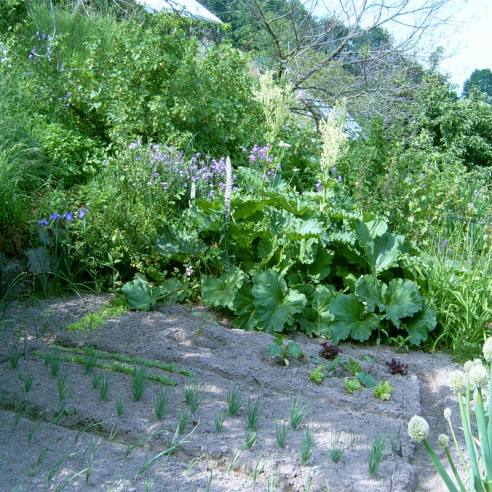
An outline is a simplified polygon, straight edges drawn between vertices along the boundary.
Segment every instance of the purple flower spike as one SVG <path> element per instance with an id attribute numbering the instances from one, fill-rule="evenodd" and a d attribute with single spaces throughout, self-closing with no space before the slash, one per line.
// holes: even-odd
<path id="1" fill-rule="evenodd" d="M 79 219 L 83 219 L 87 213 L 88 211 L 88 209 L 84 207 L 80 209 L 78 215 Z"/>
<path id="2" fill-rule="evenodd" d="M 315 186 L 316 186 L 316 191 L 318 192 L 322 191 L 323 187 L 322 183 L 319 181 L 318 181 Z"/>
<path id="3" fill-rule="evenodd" d="M 68 222 L 74 221 L 73 220 L 73 213 L 71 212 L 65 212 L 64 217 Z"/>
<path id="4" fill-rule="evenodd" d="M 57 213 L 55 212 L 50 214 L 50 220 L 54 221 L 59 219 L 60 217 L 61 216 Z"/>
<path id="5" fill-rule="evenodd" d="M 49 221 L 46 219 L 44 218 L 40 220 L 39 219 L 38 224 L 40 226 L 45 227 L 49 225 Z"/>

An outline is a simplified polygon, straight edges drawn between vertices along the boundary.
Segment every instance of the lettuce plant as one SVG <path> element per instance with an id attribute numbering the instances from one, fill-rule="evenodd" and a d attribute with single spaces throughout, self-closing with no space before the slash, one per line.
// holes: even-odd
<path id="1" fill-rule="evenodd" d="M 440 446 L 444 451 L 453 476 L 449 474 L 428 441 L 430 430 L 429 425 L 423 416 L 413 416 L 408 423 L 408 433 L 413 442 L 422 443 L 430 458 L 447 488 L 451 492 L 465 492 L 469 490 L 475 490 L 479 492 L 487 492 L 492 490 L 492 397 L 492 375 L 491 371 L 492 355 L 492 336 L 485 341 L 482 349 L 485 363 L 480 359 L 475 359 L 464 364 L 464 370 L 453 371 L 449 376 L 449 384 L 458 401 L 461 423 L 465 441 L 466 457 L 461 451 L 451 419 L 452 410 L 447 407 L 444 411 L 444 417 L 447 422 L 454 445 L 461 463 L 461 467 L 465 472 L 468 478 L 462 478 L 449 450 L 450 438 L 444 434 L 439 435 L 438 440 Z"/>
<path id="2" fill-rule="evenodd" d="M 381 381 L 374 389 L 374 396 L 378 399 L 385 401 L 390 399 L 393 391 L 393 388 L 391 384 L 387 381 Z"/>

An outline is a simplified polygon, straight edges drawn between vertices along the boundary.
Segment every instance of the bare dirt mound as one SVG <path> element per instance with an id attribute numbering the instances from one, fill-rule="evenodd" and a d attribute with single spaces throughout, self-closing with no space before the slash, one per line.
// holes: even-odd
<path id="1" fill-rule="evenodd" d="M 389 401 L 376 400 L 370 387 L 348 394 L 344 387 L 345 370 L 340 367 L 319 385 L 309 381 L 310 372 L 325 360 L 319 357 L 319 341 L 300 336 L 296 338 L 306 357 L 285 367 L 278 364 L 266 352 L 273 338 L 266 334 L 231 329 L 201 317 L 192 316 L 188 309 L 174 304 L 149 313 L 125 312 L 93 330 L 70 332 L 65 327 L 107 303 L 108 296 L 86 296 L 28 304 L 12 304 L 0 326 L 0 391 L 3 409 L 0 413 L 0 437 L 2 444 L 0 467 L 0 490 L 81 490 L 236 491 L 264 490 L 307 491 L 388 491 L 439 490 L 440 484 L 425 458 L 409 441 L 405 424 L 413 414 L 424 414 L 437 422 L 445 405 L 452 406 L 444 380 L 454 364 L 446 356 L 420 353 L 397 354 L 391 348 L 342 346 L 343 356 L 355 358 L 376 381 L 389 380 L 395 391 Z M 374 478 L 368 473 L 368 451 L 377 435 L 384 440 L 384 456 Z M 390 375 L 385 363 L 394 356 L 410 365 L 408 376 Z M 135 402 L 133 368 L 145 369 L 145 386 L 142 398 Z M 294 400 L 307 409 L 297 430 L 291 428 L 291 405 Z M 228 395 L 237 387 L 242 401 L 237 415 L 228 415 Z M 301 449 L 309 432 L 313 439 L 312 454 L 306 464 L 302 464 Z M 155 415 L 155 400 L 163 394 L 167 400 L 161 421 Z M 337 440 L 344 449 L 341 459 L 335 464 L 329 454 Z M 277 431 L 284 424 L 288 428 L 285 449 L 278 446 Z M 247 425 L 257 401 L 259 410 L 257 421 Z M 198 409 L 186 401 L 187 388 L 189 401 L 197 390 Z M 225 415 L 222 430 L 217 433 L 216 422 L 219 414 Z M 391 443 L 400 432 L 401 451 L 391 447 Z M 90 352 L 93 364 L 86 363 Z M 181 433 L 175 430 L 181 420 Z"/>

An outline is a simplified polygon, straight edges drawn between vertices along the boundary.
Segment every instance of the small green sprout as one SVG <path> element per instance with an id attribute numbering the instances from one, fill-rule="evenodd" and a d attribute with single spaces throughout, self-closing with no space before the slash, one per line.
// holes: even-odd
<path id="1" fill-rule="evenodd" d="M 99 388 L 103 375 L 98 373 L 99 374 L 94 374 L 92 378 L 92 388 L 95 390 Z"/>
<path id="2" fill-rule="evenodd" d="M 184 412 L 179 415 L 177 423 L 176 432 L 177 435 L 183 435 L 190 421 L 191 417 L 190 413 L 186 412 Z"/>
<path id="3" fill-rule="evenodd" d="M 344 384 L 346 391 L 350 394 L 351 394 L 355 391 L 359 390 L 363 387 L 362 386 L 360 382 L 357 378 L 353 378 L 345 377 L 344 380 Z"/>
<path id="4" fill-rule="evenodd" d="M 24 390 L 27 393 L 31 390 L 33 381 L 32 377 L 29 375 L 23 376 Z"/>
<path id="5" fill-rule="evenodd" d="M 393 390 L 393 388 L 389 381 L 382 381 L 375 387 L 374 392 L 374 396 L 379 399 L 383 401 L 385 401 L 390 400 Z"/>
<path id="6" fill-rule="evenodd" d="M 154 407 L 154 411 L 156 418 L 160 421 L 162 420 L 166 412 L 167 398 L 166 394 L 163 392 L 159 392 L 155 394 L 154 395 L 153 399 Z"/>
<path id="7" fill-rule="evenodd" d="M 302 440 L 300 452 L 301 456 L 301 462 L 303 465 L 307 465 L 311 459 L 312 455 L 314 442 L 312 434 L 310 430 L 306 428 L 306 432 Z"/>
<path id="8" fill-rule="evenodd" d="M 300 395 L 296 395 L 291 401 L 290 410 L 290 422 L 291 428 L 295 431 L 298 429 L 305 415 L 306 410 L 306 406 Z"/>
<path id="9" fill-rule="evenodd" d="M 331 445 L 329 450 L 329 454 L 331 459 L 333 463 L 338 463 L 342 457 L 345 449 L 345 445 L 343 439 L 342 434 L 338 433 L 339 434 L 332 434 Z"/>
<path id="10" fill-rule="evenodd" d="M 110 384 L 110 380 L 108 376 L 102 376 L 99 385 L 99 392 L 100 402 L 104 402 L 108 401 L 109 389 Z"/>
<path id="11" fill-rule="evenodd" d="M 310 380 L 315 383 L 320 385 L 323 381 L 325 377 L 325 366 L 323 365 L 318 365 L 310 374 Z"/>
<path id="12" fill-rule="evenodd" d="M 247 427 L 249 431 L 254 431 L 257 426 L 257 422 L 262 410 L 262 402 L 259 396 L 254 402 L 250 399 L 248 399 L 247 412 Z"/>
<path id="13" fill-rule="evenodd" d="M 246 448 L 249 450 L 251 450 L 257 440 L 257 433 L 254 431 L 250 429 L 251 430 L 248 430 L 246 441 Z"/>
<path id="14" fill-rule="evenodd" d="M 384 453 L 384 441 L 382 437 L 376 436 L 373 441 L 368 451 L 368 469 L 370 477 L 373 478 L 376 476 L 378 468 L 382 460 Z"/>
<path id="15" fill-rule="evenodd" d="M 134 368 L 132 380 L 132 389 L 133 397 L 134 401 L 140 401 L 144 394 L 146 386 L 146 380 L 147 376 L 145 368 L 140 367 Z"/>
<path id="16" fill-rule="evenodd" d="M 345 367 L 350 374 L 354 377 L 356 377 L 359 372 L 361 371 L 361 367 L 359 363 L 359 362 L 352 358 L 349 358 L 349 359 L 346 363 Z"/>
<path id="17" fill-rule="evenodd" d="M 116 413 L 118 417 L 122 417 L 124 413 L 125 409 L 123 400 L 121 398 L 117 400 L 115 404 L 116 408 Z"/>
<path id="18" fill-rule="evenodd" d="M 58 389 L 58 394 L 60 405 L 60 406 L 63 410 L 68 394 L 69 384 L 67 375 L 65 374 L 64 374 L 59 377 L 57 385 Z"/>
<path id="19" fill-rule="evenodd" d="M 190 385 L 186 387 L 185 392 L 185 399 L 186 403 L 190 409 L 192 414 L 195 414 L 199 407 L 200 403 L 198 395 L 198 390 L 196 386 L 194 385 Z"/>
<path id="20" fill-rule="evenodd" d="M 227 396 L 228 412 L 229 416 L 236 416 L 239 412 L 241 405 L 241 391 L 238 385 L 236 385 L 228 392 Z"/>
<path id="21" fill-rule="evenodd" d="M 11 354 L 10 358 L 10 362 L 11 368 L 15 370 L 16 369 L 18 368 L 18 364 L 21 354 L 20 352 L 15 352 Z"/>
<path id="22" fill-rule="evenodd" d="M 288 426 L 285 422 L 281 422 L 276 424 L 276 439 L 278 447 L 283 449 L 286 447 L 287 441 L 288 430 Z"/>
<path id="23" fill-rule="evenodd" d="M 50 369 L 50 373 L 52 377 L 56 377 L 58 375 L 60 367 L 61 367 L 61 362 L 60 357 L 56 354 L 51 354 L 48 359 L 48 361 Z"/>
<path id="24" fill-rule="evenodd" d="M 220 412 L 215 415 L 215 427 L 216 433 L 220 433 L 222 430 L 225 416 L 223 412 Z"/>

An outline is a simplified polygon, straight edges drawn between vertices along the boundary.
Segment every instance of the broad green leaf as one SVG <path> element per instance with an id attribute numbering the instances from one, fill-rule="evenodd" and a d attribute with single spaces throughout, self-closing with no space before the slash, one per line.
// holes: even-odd
<path id="1" fill-rule="evenodd" d="M 376 382 L 374 378 L 374 377 L 367 373 L 362 371 L 361 371 L 357 373 L 357 377 L 358 379 L 364 387 L 370 388 L 376 386 Z"/>
<path id="2" fill-rule="evenodd" d="M 245 276 L 244 272 L 237 268 L 234 268 L 229 271 L 224 273 L 219 278 L 207 276 L 202 276 L 201 288 L 202 298 L 205 304 L 215 307 L 226 307 L 232 310 L 234 309 L 234 300 L 236 295 L 243 283 Z"/>
<path id="3" fill-rule="evenodd" d="M 370 312 L 375 312 L 376 308 L 381 311 L 385 308 L 383 299 L 387 286 L 373 275 L 365 275 L 358 279 L 355 285 L 355 294 Z"/>
<path id="4" fill-rule="evenodd" d="M 122 286 L 121 291 L 127 299 L 129 308 L 140 310 L 148 310 L 158 301 L 158 291 L 153 289 L 150 283 L 146 280 L 144 276 L 140 274 L 136 274 L 135 278 L 131 281 L 127 282 Z"/>
<path id="5" fill-rule="evenodd" d="M 385 311 L 383 318 L 391 321 L 396 327 L 400 327 L 400 323 L 402 318 L 410 317 L 417 313 L 423 306 L 423 298 L 420 293 L 416 284 L 410 280 L 402 279 L 394 279 L 389 283 L 384 295 Z"/>
<path id="6" fill-rule="evenodd" d="M 307 267 L 307 271 L 309 275 L 313 280 L 322 281 L 330 274 L 331 270 L 331 265 L 333 257 L 333 252 L 326 249 L 320 245 L 319 245 L 317 249 L 316 255 L 313 262 Z"/>
<path id="7" fill-rule="evenodd" d="M 272 232 L 277 235 L 282 234 L 293 240 L 299 240 L 305 238 L 317 238 L 322 233 L 323 228 L 321 223 L 314 219 L 302 219 L 284 210 L 271 209 L 268 214 L 270 221 L 270 227 Z"/>
<path id="8" fill-rule="evenodd" d="M 310 238 L 308 239 L 303 239 L 300 241 L 299 254 L 299 261 L 304 264 L 312 264 L 315 259 L 318 247 L 318 240 L 315 238 Z"/>
<path id="9" fill-rule="evenodd" d="M 299 345 L 295 342 L 289 341 L 287 344 L 287 355 L 288 357 L 292 357 L 298 360 L 298 359 L 302 359 L 304 356 L 304 354 Z"/>
<path id="10" fill-rule="evenodd" d="M 236 314 L 236 318 L 233 323 L 233 325 L 246 330 L 252 330 L 256 328 L 257 322 L 255 318 L 255 311 L 254 300 L 252 296 L 252 283 L 244 283 L 237 293 L 234 300 L 233 307 L 234 313 Z"/>
<path id="11" fill-rule="evenodd" d="M 331 335 L 332 339 L 335 343 L 350 338 L 360 341 L 365 341 L 369 339 L 373 330 L 377 329 L 379 322 L 379 317 L 372 313 L 366 313 L 363 305 L 354 294 L 340 294 L 330 302 L 329 308 L 335 319 L 330 323 Z"/>
<path id="12" fill-rule="evenodd" d="M 294 315 L 301 312 L 306 304 L 306 298 L 304 294 L 292 289 L 288 289 L 285 280 L 281 277 L 279 273 L 273 270 L 267 270 L 255 276 L 252 291 L 259 327 L 263 330 L 271 332 L 282 332 L 286 325 L 292 325 L 294 322 Z"/>
<path id="13" fill-rule="evenodd" d="M 434 329 L 437 323 L 435 311 L 425 304 L 422 310 L 412 318 L 403 321 L 404 324 L 408 332 L 410 344 L 411 343 L 415 345 L 420 345 L 421 342 L 426 341 L 428 337 L 428 333 Z"/>
<path id="14" fill-rule="evenodd" d="M 270 356 L 275 358 L 276 357 L 281 357 L 283 354 L 283 348 L 277 344 L 276 343 L 272 343 L 267 347 L 267 351 Z"/>
<path id="15" fill-rule="evenodd" d="M 380 234 L 384 229 L 383 223 L 368 223 L 370 227 L 366 224 L 362 222 L 358 222 L 355 229 L 357 234 L 358 241 L 365 254 L 365 258 L 373 273 L 377 274 L 389 269 L 397 265 L 399 256 L 401 252 L 401 247 L 404 241 L 404 237 L 386 232 L 381 235 Z"/>
<path id="16" fill-rule="evenodd" d="M 185 293 L 183 289 L 183 283 L 179 280 L 175 278 L 164 279 L 166 280 L 159 286 L 154 288 L 156 295 L 161 299 L 176 301 L 180 302 L 180 301 L 184 300 Z"/>
<path id="17" fill-rule="evenodd" d="M 166 226 L 157 241 L 157 249 L 164 257 L 171 257 L 180 255 L 191 256 L 196 255 L 204 250 L 205 246 L 203 242 L 183 232 L 178 233 L 170 226 Z"/>

